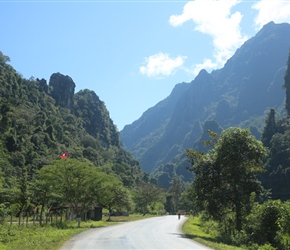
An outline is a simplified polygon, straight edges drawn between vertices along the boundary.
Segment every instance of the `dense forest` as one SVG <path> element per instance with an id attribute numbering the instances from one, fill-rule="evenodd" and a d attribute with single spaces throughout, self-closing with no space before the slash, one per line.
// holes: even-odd
<path id="1" fill-rule="evenodd" d="M 88 159 L 97 166 L 105 166 L 112 170 L 112 164 L 121 164 L 123 171 L 117 172 L 124 183 L 128 181 L 127 186 L 134 185 L 138 179 L 142 179 L 142 172 L 139 163 L 131 157 L 129 153 L 122 149 L 119 138 L 119 134 L 109 115 L 105 105 L 92 90 L 83 90 L 75 94 L 74 92 L 75 84 L 71 78 L 58 73 L 52 74 L 48 85 L 44 79 L 25 79 L 8 64 L 9 58 L 1 53 L 0 58 L 0 104 L 1 114 L 0 119 L 1 123 L 0 130 L 1 154 L 2 168 L 5 176 L 19 176 L 25 167 L 30 178 L 34 178 L 35 172 L 52 161 L 58 159 L 59 155 L 65 151 L 69 151 L 70 158 L 81 159 Z"/>

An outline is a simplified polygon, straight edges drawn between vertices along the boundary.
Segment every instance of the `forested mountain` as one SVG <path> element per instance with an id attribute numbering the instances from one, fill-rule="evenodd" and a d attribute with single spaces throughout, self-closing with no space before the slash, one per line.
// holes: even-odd
<path id="1" fill-rule="evenodd" d="M 283 86 L 290 41 L 290 24 L 276 24 L 271 22 L 266 25 L 253 37 L 244 43 L 226 63 L 223 68 L 209 73 L 202 69 L 192 82 L 179 84 L 174 88 L 170 96 L 145 112 L 140 119 L 125 127 L 121 132 L 121 140 L 125 147 L 139 160 L 144 171 L 149 173 L 158 171 L 168 164 L 173 164 L 176 171 L 182 165 L 186 168 L 184 158 L 177 160 L 176 156 L 184 153 L 185 148 L 197 148 L 200 144 L 200 138 L 205 135 L 203 128 L 207 121 L 215 121 L 217 125 L 207 124 L 216 128 L 220 127 L 224 129 L 231 126 L 248 127 L 259 140 L 265 123 L 265 114 L 272 108 L 276 109 L 277 117 L 285 113 L 284 103 L 285 99 L 285 90 L 281 87 Z"/>
<path id="2" fill-rule="evenodd" d="M 87 90 L 82 90 L 75 94 L 75 84 L 70 77 L 57 73 L 52 74 L 47 85 L 46 79 L 24 79 L 9 63 L 9 57 L 0 53 L 0 166 L 6 178 L 21 176 L 23 169 L 28 172 L 29 178 L 33 179 L 35 171 L 57 159 L 65 151 L 69 151 L 69 158 L 88 159 L 105 172 L 114 174 L 120 178 L 126 186 L 132 186 L 144 177 L 139 163 L 130 154 L 122 148 L 119 138 L 119 133 L 110 117 L 105 105 L 93 91 Z"/>

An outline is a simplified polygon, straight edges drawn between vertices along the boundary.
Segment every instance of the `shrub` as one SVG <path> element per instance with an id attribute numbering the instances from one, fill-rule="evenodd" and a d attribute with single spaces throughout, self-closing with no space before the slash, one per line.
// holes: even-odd
<path id="1" fill-rule="evenodd" d="M 264 244 L 264 245 L 259 247 L 258 250 L 276 250 L 276 248 L 269 244 Z"/>
<path id="2" fill-rule="evenodd" d="M 260 245 L 270 244 L 274 247 L 278 247 L 281 246 L 282 242 L 281 234 L 282 230 L 280 222 L 282 218 L 282 210 L 283 205 L 279 199 L 275 201 L 271 200 L 266 202 L 263 204 L 256 204 L 253 209 L 251 214 L 247 217 L 246 221 L 245 230 L 247 236 L 250 243 L 256 243 Z"/>

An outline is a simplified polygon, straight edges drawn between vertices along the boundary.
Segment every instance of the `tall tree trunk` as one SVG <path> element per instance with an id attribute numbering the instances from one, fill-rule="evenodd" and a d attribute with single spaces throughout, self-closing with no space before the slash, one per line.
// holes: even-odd
<path id="1" fill-rule="evenodd" d="M 42 203 L 40 212 L 40 216 L 39 220 L 41 227 L 42 225 L 43 213 L 44 203 Z"/>
<path id="2" fill-rule="evenodd" d="M 19 216 L 18 224 L 20 227 L 21 223 L 21 213 L 20 211 Z"/>
<path id="3" fill-rule="evenodd" d="M 77 227 L 80 228 L 81 221 L 81 217 L 79 215 L 77 219 L 78 225 Z"/>
<path id="4" fill-rule="evenodd" d="M 28 212 L 26 212 L 26 227 L 28 227 L 28 222 L 29 216 Z"/>
<path id="5" fill-rule="evenodd" d="M 109 217 L 107 221 L 111 221 L 111 213 L 112 211 L 109 207 Z"/>
<path id="6" fill-rule="evenodd" d="M 242 227 L 242 216 L 241 207 L 239 203 L 240 202 L 236 202 L 236 210 L 235 208 L 236 212 L 236 229 L 237 231 L 241 231 Z"/>
<path id="7" fill-rule="evenodd" d="M 61 213 L 60 217 L 61 215 L 60 219 L 60 223 L 62 223 L 63 213 L 63 208 L 61 206 Z"/>

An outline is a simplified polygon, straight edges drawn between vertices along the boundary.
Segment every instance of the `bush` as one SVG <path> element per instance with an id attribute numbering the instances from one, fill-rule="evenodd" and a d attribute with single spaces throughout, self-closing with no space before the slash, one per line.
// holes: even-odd
<path id="1" fill-rule="evenodd" d="M 267 246 L 267 244 L 280 249 L 282 242 L 281 234 L 282 230 L 280 222 L 282 218 L 283 205 L 280 200 L 272 201 L 273 200 L 265 202 L 264 204 L 256 204 L 253 209 L 251 214 L 246 218 L 245 231 L 249 242 Z"/>
<path id="2" fill-rule="evenodd" d="M 218 229 L 218 223 L 212 220 L 207 221 L 203 222 L 202 227 L 203 231 L 208 234 L 210 234 L 210 233 L 214 235 L 217 235 Z"/>
<path id="3" fill-rule="evenodd" d="M 269 244 L 264 244 L 264 245 L 259 247 L 258 250 L 276 250 L 276 248 Z"/>

